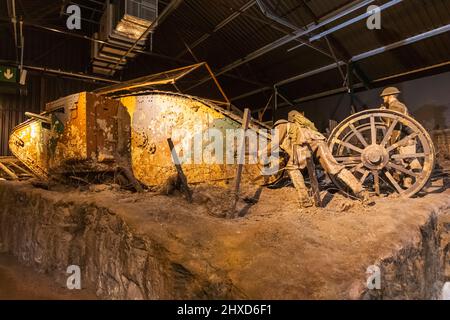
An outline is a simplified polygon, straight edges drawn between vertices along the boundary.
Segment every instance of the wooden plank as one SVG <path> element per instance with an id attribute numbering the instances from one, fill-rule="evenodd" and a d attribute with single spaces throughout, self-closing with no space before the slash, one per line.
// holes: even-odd
<path id="1" fill-rule="evenodd" d="M 258 120 L 261 122 L 263 122 L 263 119 L 264 115 L 268 108 L 272 100 L 273 100 L 274 95 L 273 92 L 267 103 L 265 107 L 262 112 L 258 112 Z"/>
<path id="2" fill-rule="evenodd" d="M 22 172 L 22 174 L 23 174 L 27 175 L 32 176 L 32 173 L 28 171 L 22 167 L 20 166 L 15 162 L 10 162 L 9 164 L 16 169 Z"/>
<path id="3" fill-rule="evenodd" d="M 316 173 L 315 167 L 312 154 L 306 158 L 307 168 L 311 184 L 311 187 L 313 192 L 313 196 L 316 207 L 322 207 L 322 203 L 320 195 L 320 188 L 318 180 Z"/>
<path id="4" fill-rule="evenodd" d="M 415 153 L 413 154 L 400 154 L 392 155 L 391 159 L 400 159 L 417 158 L 423 158 L 427 156 L 425 153 Z"/>
<path id="5" fill-rule="evenodd" d="M 334 142 L 343 146 L 347 148 L 355 151 L 362 154 L 365 151 L 349 143 L 342 141 L 338 139 L 335 139 Z"/>
<path id="6" fill-rule="evenodd" d="M 355 127 L 351 122 L 349 125 L 350 128 L 365 148 L 366 146 L 367 148 L 368 144 L 362 135 Z"/>
<path id="7" fill-rule="evenodd" d="M 246 108 L 244 111 L 244 115 L 242 124 L 243 132 L 244 133 L 240 145 L 241 149 L 239 154 L 240 158 L 238 159 L 237 170 L 234 188 L 234 192 L 235 198 L 232 210 L 233 214 L 236 215 L 235 211 L 237 203 L 239 199 L 240 189 L 241 177 L 242 179 L 243 164 L 245 160 L 246 140 L 245 133 L 249 127 L 251 115 L 250 109 Z"/>
<path id="8" fill-rule="evenodd" d="M 371 131 L 371 141 L 372 145 L 376 145 L 377 143 L 377 131 L 375 121 L 375 117 L 373 116 L 370 117 Z"/>
<path id="9" fill-rule="evenodd" d="M 403 193 L 404 190 L 403 190 L 392 175 L 389 171 L 386 171 L 385 174 L 386 176 L 399 194 Z"/>
<path id="10" fill-rule="evenodd" d="M 183 193 L 184 192 L 189 203 L 192 203 L 193 199 L 192 196 L 192 192 L 188 184 L 187 178 L 184 173 L 178 156 L 176 152 L 175 147 L 171 138 L 166 139 L 168 142 L 174 164 L 176 168 L 178 176 L 180 180 L 182 188 Z"/>
<path id="11" fill-rule="evenodd" d="M 17 175 L 2 163 L 0 161 L 0 169 L 4 171 L 12 180 L 17 180 L 19 179 Z"/>
<path id="12" fill-rule="evenodd" d="M 380 185 L 379 172 L 377 170 L 373 170 L 372 173 L 372 174 L 374 178 L 375 193 L 378 195 L 380 195 Z"/>
<path id="13" fill-rule="evenodd" d="M 2 156 L 4 157 L 0 157 L 0 162 L 4 163 L 17 162 L 18 162 L 18 159 L 14 157 L 8 156 Z"/>
<path id="14" fill-rule="evenodd" d="M 389 141 L 394 131 L 394 130 L 398 123 L 398 119 L 395 119 L 393 123 L 391 124 L 382 141 L 380 144 L 384 148 Z"/>

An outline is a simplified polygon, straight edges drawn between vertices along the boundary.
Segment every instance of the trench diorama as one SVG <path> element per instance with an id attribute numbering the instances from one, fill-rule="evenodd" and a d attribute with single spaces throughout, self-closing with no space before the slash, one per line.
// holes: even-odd
<path id="1" fill-rule="evenodd" d="M 274 164 L 258 163 L 231 164 L 226 161 L 214 161 L 218 154 L 202 152 L 203 157 L 200 163 L 178 163 L 177 157 L 183 157 L 183 141 L 191 140 L 199 133 L 214 129 L 224 133 L 230 129 L 241 129 L 253 132 L 260 138 L 271 139 L 270 128 L 267 124 L 252 119 L 248 112 L 243 116 L 233 108 L 208 66 L 203 63 L 145 77 L 89 92 L 78 93 L 47 104 L 44 112 L 40 114 L 28 114 L 30 119 L 16 127 L 10 137 L 9 145 L 14 156 L 40 180 L 48 183 L 52 181 L 69 184 L 76 183 L 102 183 L 112 181 L 126 188 L 132 188 L 138 191 L 162 186 L 175 177 L 189 196 L 189 185 L 206 184 L 218 186 L 237 192 L 241 183 L 272 187 L 286 175 L 288 161 L 282 155 L 277 158 L 278 171 L 267 174 L 263 169 Z M 424 128 L 412 116 L 393 110 L 376 108 L 353 114 L 339 124 L 327 135 L 326 146 L 338 164 L 350 172 L 371 196 L 394 196 L 411 197 L 422 191 L 430 178 L 435 162 L 435 152 L 431 138 Z M 313 151 L 307 158 L 307 174 L 311 189 L 309 196 L 314 199 L 326 183 L 343 192 L 352 193 L 337 175 L 327 175 L 328 171 L 315 160 Z M 213 98 L 203 98 L 183 93 L 183 88 L 193 84 L 185 78 L 199 70 L 206 70 L 207 78 L 213 83 L 218 94 Z M 206 147 L 211 143 L 211 138 L 205 133 L 202 138 Z M 237 161 L 239 143 L 235 143 L 232 151 Z M 321 206 L 320 197 L 316 197 L 316 205 Z M 252 156 L 246 152 L 245 157 Z"/>

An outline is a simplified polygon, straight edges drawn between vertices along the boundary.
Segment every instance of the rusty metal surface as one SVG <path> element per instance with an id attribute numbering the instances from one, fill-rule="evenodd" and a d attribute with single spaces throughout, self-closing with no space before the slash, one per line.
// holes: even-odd
<path id="1" fill-rule="evenodd" d="M 436 157 L 433 142 L 429 134 L 414 118 L 395 111 L 374 109 L 361 112 L 353 115 L 345 120 L 336 127 L 331 134 L 328 143 L 334 157 L 342 164 L 352 171 L 367 188 L 378 194 L 396 194 L 406 197 L 413 196 L 422 190 L 431 176 Z M 339 181 L 333 180 L 340 187 Z"/>
<path id="2" fill-rule="evenodd" d="M 213 85 L 207 89 L 211 92 L 217 91 L 220 96 L 214 99 L 201 98 L 204 100 L 208 100 L 213 103 L 219 105 L 226 105 L 229 110 L 230 108 L 230 102 L 222 87 L 209 66 L 206 62 L 200 63 L 171 70 L 134 79 L 118 84 L 98 89 L 93 93 L 117 97 L 122 93 L 130 94 L 131 93 L 139 94 L 139 91 L 152 90 L 168 91 L 189 94 L 191 89 L 194 88 L 203 81 L 211 79 L 213 83 Z M 194 76 L 194 72 L 202 72 L 200 78 Z M 186 88 L 186 82 L 184 85 L 182 81 L 187 81 L 188 85 Z"/>
<path id="3" fill-rule="evenodd" d="M 19 159 L 36 175 L 42 179 L 47 179 L 50 174 L 57 174 L 97 171 L 107 171 L 114 170 L 119 162 L 125 161 L 129 156 L 129 118 L 128 114 L 118 101 L 84 92 L 60 99 L 46 105 L 46 111 L 40 115 L 51 119 L 51 124 L 47 124 L 37 119 L 31 119 L 15 128 L 10 137 L 9 145 L 13 154 Z"/>
<path id="4" fill-rule="evenodd" d="M 226 164 L 227 146 L 224 145 L 222 159 L 217 155 L 203 151 L 211 144 L 210 129 L 217 129 L 226 143 L 226 130 L 241 128 L 243 118 L 223 108 L 224 104 L 230 107 L 228 99 L 206 63 L 193 65 L 152 75 L 97 90 L 93 93 L 84 92 L 66 97 L 47 104 L 44 113 L 37 115 L 30 114 L 33 118 L 18 126 L 11 135 L 9 143 L 11 150 L 36 176 L 46 180 L 50 176 L 71 173 L 109 171 L 120 165 L 125 168 L 131 168 L 135 177 L 143 184 L 149 186 L 161 186 L 176 173 L 167 143 L 168 138 L 172 139 L 176 147 L 176 152 L 182 156 L 186 153 L 186 141 L 192 141 L 196 135 L 201 134 L 204 149 L 200 150 L 203 159 L 182 164 L 182 168 L 190 184 L 202 183 L 227 184 L 234 178 L 237 164 Z M 219 90 L 222 101 L 217 101 L 174 92 L 157 91 L 167 85 L 173 86 L 179 92 L 181 79 L 191 86 L 191 81 L 185 78 L 197 71 L 201 71 L 214 81 L 215 90 Z M 263 181 L 260 169 L 257 164 L 244 165 L 243 181 Z M 250 130 L 256 132 L 260 129 L 269 129 L 261 124 L 252 120 L 249 125 Z M 237 153 L 237 146 L 232 146 L 232 151 Z"/>
<path id="5" fill-rule="evenodd" d="M 215 106 L 198 98 L 185 95 L 167 92 L 155 92 L 140 96 L 134 96 L 124 97 L 120 100 L 130 113 L 132 133 L 131 154 L 133 172 L 138 180 L 148 186 L 155 186 L 163 184 L 172 176 L 176 174 L 171 157 L 171 153 L 167 144 L 167 139 L 171 138 L 175 144 L 177 153 L 182 156 L 187 152 L 186 141 L 192 141 L 197 133 L 204 133 L 213 128 L 225 133 L 227 129 L 237 129 L 241 128 L 241 123 L 215 110 Z M 201 163 L 183 164 L 183 170 L 190 183 L 216 182 L 219 184 L 228 182 L 233 179 L 236 171 L 236 165 L 217 164 L 221 159 L 217 159 L 212 155 L 206 154 Z M 255 165 L 245 165 L 244 170 L 244 180 L 255 179 L 262 179 L 260 169 Z M 207 136 L 203 135 L 203 145 L 207 146 L 211 142 Z"/>
<path id="6" fill-rule="evenodd" d="M 9 143 L 9 147 L 12 153 L 28 168 L 38 177 L 42 179 L 48 179 L 48 152 L 47 147 L 49 139 L 49 135 L 38 120 L 29 120 L 14 128 L 10 136 Z"/>
<path id="7" fill-rule="evenodd" d="M 115 31 L 124 36 L 133 40 L 137 40 L 144 34 L 148 27 L 150 27 L 151 23 L 152 22 L 129 15 L 125 15 L 122 19 L 118 21 Z"/>
<path id="8" fill-rule="evenodd" d="M 218 106 L 199 98 L 175 93 L 154 91 L 141 96 L 127 96 L 115 100 L 85 92 L 69 96 L 47 104 L 45 112 L 40 115 L 41 119 L 31 119 L 15 128 L 10 137 L 10 147 L 14 155 L 24 163 L 34 174 L 42 179 L 47 179 L 52 176 L 85 172 L 100 172 L 114 170 L 119 164 L 123 167 L 131 167 L 134 175 L 142 184 L 149 186 L 158 186 L 163 184 L 176 173 L 167 143 L 168 138 L 173 139 L 177 153 L 183 155 L 185 143 L 199 133 L 204 134 L 203 143 L 205 147 L 212 142 L 207 135 L 209 129 L 217 129 L 225 136 L 226 129 L 240 129 L 242 120 L 238 116 L 229 114 Z M 227 184 L 233 180 L 236 170 L 236 165 L 225 165 L 226 149 L 221 160 L 214 155 L 205 153 L 201 153 L 206 155 L 199 163 L 183 164 L 182 168 L 190 184 L 202 183 Z M 263 181 L 259 167 L 255 165 L 245 165 L 244 170 L 243 181 Z M 257 124 L 252 123 L 250 127 L 254 130 L 260 129 Z M 46 123 L 43 119 L 51 119 L 51 124 Z"/>

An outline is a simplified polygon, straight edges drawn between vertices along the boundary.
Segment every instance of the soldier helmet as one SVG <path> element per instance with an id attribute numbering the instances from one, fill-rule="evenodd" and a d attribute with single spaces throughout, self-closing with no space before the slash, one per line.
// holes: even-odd
<path id="1" fill-rule="evenodd" d="M 397 95 L 401 93 L 401 92 L 398 88 L 394 87 L 387 87 L 389 88 L 385 88 L 381 94 L 381 97 L 389 96 L 393 95 Z"/>

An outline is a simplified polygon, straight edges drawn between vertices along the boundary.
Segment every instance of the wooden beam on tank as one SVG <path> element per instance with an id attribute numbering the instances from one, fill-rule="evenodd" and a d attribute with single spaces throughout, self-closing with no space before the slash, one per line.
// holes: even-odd
<path id="1" fill-rule="evenodd" d="M 246 108 L 244 112 L 243 123 L 242 121 L 243 136 L 240 145 L 237 146 L 241 148 L 241 153 L 237 153 L 241 156 L 238 159 L 237 169 L 234 188 L 234 195 L 235 197 L 231 213 L 233 215 L 232 218 L 237 218 L 236 206 L 239 200 L 240 191 L 240 187 L 242 175 L 243 167 L 245 159 L 246 143 L 246 138 L 245 134 L 249 127 L 251 115 L 250 109 Z"/>
<path id="2" fill-rule="evenodd" d="M 18 176 L 5 165 L 1 162 L 0 163 L 0 170 L 4 171 L 12 180 L 17 180 L 19 179 Z"/>
<path id="3" fill-rule="evenodd" d="M 186 176 L 183 171 L 179 158 L 176 152 L 174 144 L 171 138 L 166 139 L 168 141 L 170 152 L 171 150 L 172 159 L 176 168 L 179 180 L 180 181 L 182 190 L 185 194 L 188 202 L 192 203 L 193 199 L 192 198 L 192 192 L 190 188 L 189 187 L 188 182 Z"/>

